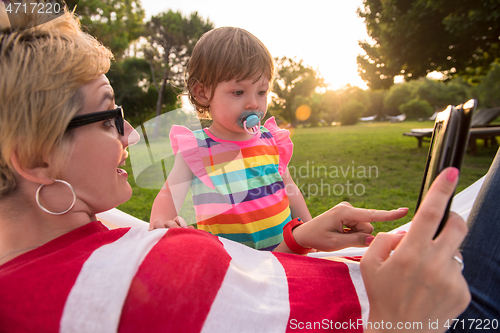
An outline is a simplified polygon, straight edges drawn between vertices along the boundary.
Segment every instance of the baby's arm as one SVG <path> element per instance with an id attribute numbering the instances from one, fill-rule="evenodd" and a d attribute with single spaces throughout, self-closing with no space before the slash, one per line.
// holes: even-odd
<path id="1" fill-rule="evenodd" d="M 286 172 L 282 176 L 284 183 L 286 192 L 289 200 L 289 204 L 291 211 L 292 218 L 300 218 L 304 223 L 312 219 L 310 213 L 300 190 L 294 182 L 287 167 Z"/>
<path id="2" fill-rule="evenodd" d="M 157 228 L 174 227 L 179 226 L 183 227 L 187 226 L 186 222 L 178 215 L 190 186 L 193 178 L 193 174 L 181 154 L 180 152 L 176 156 L 173 168 L 168 177 L 167 180 L 155 199 L 152 208 L 150 220 L 150 231 Z"/>

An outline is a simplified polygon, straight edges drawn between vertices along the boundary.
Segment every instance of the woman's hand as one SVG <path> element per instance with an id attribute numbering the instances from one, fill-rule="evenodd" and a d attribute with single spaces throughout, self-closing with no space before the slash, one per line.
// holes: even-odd
<path id="1" fill-rule="evenodd" d="M 164 221 L 160 220 L 151 221 L 149 227 L 150 231 L 155 229 L 164 228 L 177 228 L 181 227 L 186 228 L 195 228 L 192 226 L 188 226 L 184 219 L 180 216 L 176 216 L 173 220 L 168 220 Z"/>
<path id="2" fill-rule="evenodd" d="M 401 208 L 397 210 L 389 211 L 355 208 L 347 202 L 343 202 L 293 230 L 293 237 L 298 244 L 304 247 L 309 247 L 317 249 L 321 251 L 333 251 L 348 247 L 361 247 L 368 246 L 374 238 L 371 234 L 373 230 L 372 222 L 396 220 L 403 217 L 407 214 L 408 208 Z"/>
<path id="3" fill-rule="evenodd" d="M 361 270 L 370 303 L 370 313 L 369 320 L 372 324 L 391 323 L 394 328 L 397 323 L 422 323 L 419 332 L 431 331 L 436 322 L 440 331 L 446 331 L 444 325 L 448 319 L 455 318 L 465 310 L 470 301 L 470 295 L 467 284 L 462 274 L 462 267 L 453 256 L 461 256 L 457 249 L 467 233 L 467 228 L 462 218 L 452 212 L 446 224 L 437 238 L 433 239 L 439 224 L 443 216 L 449 199 L 453 192 L 457 182 L 458 170 L 454 168 L 448 168 L 442 172 L 432 185 L 414 218 L 411 228 L 406 235 L 378 234 L 361 261 Z M 416 331 L 415 326 L 408 331 Z"/>

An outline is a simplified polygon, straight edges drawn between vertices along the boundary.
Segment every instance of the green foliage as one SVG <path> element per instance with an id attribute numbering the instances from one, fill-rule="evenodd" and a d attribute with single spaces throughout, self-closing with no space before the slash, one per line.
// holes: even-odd
<path id="1" fill-rule="evenodd" d="M 496 64 L 492 64 L 491 69 L 487 75 L 484 78 L 481 83 L 477 86 L 476 91 L 478 95 L 479 99 L 479 104 L 483 107 L 500 107 L 500 64 L 494 63 Z"/>
<path id="2" fill-rule="evenodd" d="M 213 28 L 213 23 L 200 17 L 197 12 L 193 12 L 189 17 L 184 17 L 181 12 L 176 12 L 170 11 L 152 17 L 150 21 L 146 23 L 146 31 L 148 43 L 144 49 L 146 58 L 151 62 L 155 62 L 154 65 L 158 65 L 159 69 L 169 69 L 169 75 L 174 76 L 177 74 L 176 80 L 182 75 L 182 68 L 178 69 L 173 67 L 180 66 L 185 66 L 199 37 L 204 33 Z"/>
<path id="3" fill-rule="evenodd" d="M 416 93 L 419 99 L 424 100 L 434 106 L 436 110 L 443 109 L 448 105 L 452 103 L 451 102 L 448 95 L 444 93 L 445 89 L 445 85 L 444 83 L 433 80 L 426 79 L 424 83 L 423 81 L 418 87 Z"/>
<path id="4" fill-rule="evenodd" d="M 106 46 L 110 48 L 116 59 L 120 59 L 131 43 L 142 35 L 143 31 L 143 20 L 145 15 L 139 0 L 87 0 L 85 1 L 79 1 L 76 8 L 76 12 L 83 26 L 87 28 L 89 33 L 94 36 Z"/>
<path id="5" fill-rule="evenodd" d="M 205 20 L 200 17 L 197 12 L 193 12 L 189 17 L 185 17 L 179 12 L 170 11 L 152 17 L 150 21 L 146 23 L 147 43 L 143 50 L 146 58 L 150 64 L 152 75 L 152 81 L 159 93 L 156 105 L 156 116 L 160 115 L 164 107 L 163 97 L 167 90 L 167 86 L 182 88 L 184 71 L 195 44 L 202 34 L 213 28 L 213 24 L 209 20 Z M 158 136 L 156 130 L 160 126 L 156 126 L 154 136 Z M 159 83 L 156 77 L 160 78 Z"/>
<path id="6" fill-rule="evenodd" d="M 410 119 L 428 118 L 433 114 L 434 110 L 432 106 L 426 101 L 415 98 L 406 103 L 399 106 L 400 113 L 404 113 Z"/>
<path id="7" fill-rule="evenodd" d="M 321 97 L 321 109 L 323 112 L 322 117 L 328 125 L 337 120 L 338 114 L 338 109 L 340 108 L 340 104 L 338 91 L 327 90 Z"/>
<path id="8" fill-rule="evenodd" d="M 127 120 L 135 127 L 136 127 L 155 116 L 156 104 L 158 97 L 158 92 L 152 82 L 150 66 L 148 62 L 144 59 L 138 58 L 126 58 L 121 61 L 113 63 L 110 70 L 107 74 L 111 84 L 114 87 L 116 103 L 123 106 Z M 177 92 L 172 89 L 165 89 L 163 99 L 165 109 L 172 110 L 176 108 L 178 103 Z"/>
<path id="9" fill-rule="evenodd" d="M 387 89 L 392 83 L 395 75 L 404 75 L 406 80 L 421 78 L 434 70 L 442 72 L 450 77 L 456 74 L 485 74 L 490 63 L 500 58 L 500 8 L 497 1 L 455 0 L 417 0 L 413 1 L 403 0 L 384 1 L 380 0 L 365 0 L 363 9 L 358 10 L 358 15 L 364 19 L 368 34 L 376 43 L 360 42 L 365 54 L 358 58 L 361 76 L 372 89 Z"/>
<path id="10" fill-rule="evenodd" d="M 387 90 L 393 85 L 395 76 L 401 72 L 396 68 L 392 68 L 384 63 L 385 56 L 382 56 L 379 48 L 367 42 L 359 42 L 360 47 L 364 50 L 365 54 L 357 56 L 358 70 L 358 74 L 366 83 L 369 88 L 373 90 Z"/>
<path id="11" fill-rule="evenodd" d="M 302 59 L 298 62 L 290 58 L 284 57 L 275 59 L 277 69 L 272 92 L 277 95 L 273 99 L 269 109 L 271 114 L 275 115 L 290 123 L 296 123 L 295 113 L 298 107 L 303 104 L 312 97 L 316 89 L 324 86 L 324 80 L 317 74 L 315 70 L 303 64 Z M 318 111 L 313 109 L 313 113 Z"/>
<path id="12" fill-rule="evenodd" d="M 388 93 L 384 99 L 384 107 L 388 115 L 395 115 L 399 114 L 399 106 L 408 102 L 412 99 L 412 92 L 413 94 L 412 88 L 410 84 L 398 84 L 391 87 Z"/>
<path id="13" fill-rule="evenodd" d="M 319 111 L 319 119 L 323 120 L 322 124 L 330 124 L 333 122 L 340 122 L 340 108 L 351 101 L 356 101 L 360 102 L 366 106 L 371 105 L 370 92 L 362 90 L 358 87 L 348 85 L 343 88 L 338 90 L 327 90 L 315 99 L 320 103 L 316 106 Z"/>
<path id="14" fill-rule="evenodd" d="M 395 115 L 403 112 L 401 108 L 404 104 L 406 109 L 415 111 L 410 111 L 410 113 L 404 112 L 409 118 L 416 118 L 427 117 L 436 111 L 443 111 L 449 104 L 457 105 L 471 98 L 470 87 L 459 79 L 446 82 L 424 78 L 399 84 L 393 85 L 385 95 L 384 100 L 384 110 L 389 115 Z M 416 112 L 417 104 L 421 111 Z M 420 104 L 415 101 L 420 100 Z M 412 102 L 406 106 L 411 100 Z M 430 106 L 431 110 L 427 108 Z"/>
<path id="15" fill-rule="evenodd" d="M 339 113 L 339 119 L 342 125 L 342 126 L 347 125 L 353 125 L 357 123 L 359 117 L 365 112 L 366 108 L 364 104 L 357 100 L 351 100 L 345 104 L 340 108 Z"/>
<path id="16" fill-rule="evenodd" d="M 432 80 L 425 78 L 421 78 L 416 90 L 416 95 L 419 99 L 427 101 L 433 107 L 435 111 L 444 110 L 449 104 L 457 105 L 469 99 L 470 99 L 470 88 L 459 80 L 454 80 L 445 83 L 441 81 Z"/>
<path id="17" fill-rule="evenodd" d="M 360 116 L 369 116 L 378 115 L 380 120 L 385 115 L 397 115 L 401 113 L 401 106 L 415 99 L 420 100 L 419 106 L 421 111 L 415 112 L 410 111 L 409 118 L 426 118 L 436 111 L 441 111 L 451 104 L 457 105 L 471 98 L 471 88 L 464 80 L 458 79 L 454 79 L 447 82 L 422 78 L 421 79 L 403 83 L 392 86 L 389 90 L 363 90 L 357 87 L 347 86 L 341 89 L 335 90 L 327 90 L 322 94 L 315 93 L 314 98 L 306 99 L 307 103 L 316 110 L 315 115 L 320 122 L 325 124 L 329 124 L 335 121 L 340 121 L 341 115 L 340 109 L 345 105 L 352 101 L 356 101 L 360 102 L 365 106 L 364 110 Z M 406 107 L 416 107 L 415 101 Z M 352 124 L 355 118 L 347 122 Z M 430 104 L 432 110 L 427 109 Z"/>
<path id="18" fill-rule="evenodd" d="M 308 127 L 315 127 L 324 125 L 324 118 L 327 111 L 322 104 L 323 94 L 318 93 L 314 92 L 312 96 L 308 99 L 302 99 L 301 105 L 308 105 L 311 109 L 311 115 L 307 119 L 302 121 L 302 125 L 303 124 Z"/>
<path id="19" fill-rule="evenodd" d="M 384 90 L 380 89 L 381 90 L 369 90 L 365 92 L 368 98 L 369 102 L 365 112 L 364 112 L 363 116 L 370 116 L 377 115 L 381 118 L 384 114 L 384 100 L 388 90 Z"/>

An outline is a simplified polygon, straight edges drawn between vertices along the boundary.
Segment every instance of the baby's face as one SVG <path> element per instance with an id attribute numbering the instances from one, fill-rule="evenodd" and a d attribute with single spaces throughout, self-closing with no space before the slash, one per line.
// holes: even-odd
<path id="1" fill-rule="evenodd" d="M 213 120 L 213 124 L 217 130 L 221 130 L 226 131 L 232 135 L 241 136 L 248 133 L 238 125 L 238 119 L 243 112 L 248 111 L 263 111 L 265 116 L 267 109 L 268 96 L 270 85 L 269 77 L 261 77 L 259 80 L 249 79 L 238 81 L 235 79 L 228 81 L 221 82 L 216 86 L 213 98 L 209 103 L 210 107 L 210 113 Z"/>

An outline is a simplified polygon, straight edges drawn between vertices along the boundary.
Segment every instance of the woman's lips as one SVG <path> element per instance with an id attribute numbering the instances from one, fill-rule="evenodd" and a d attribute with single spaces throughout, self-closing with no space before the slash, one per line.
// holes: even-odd
<path id="1" fill-rule="evenodd" d="M 128 174 L 125 170 L 118 168 L 117 167 L 117 172 L 119 175 L 128 176 Z"/>

